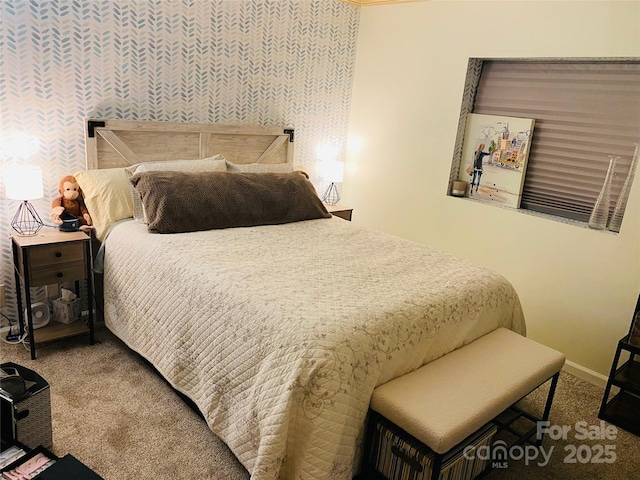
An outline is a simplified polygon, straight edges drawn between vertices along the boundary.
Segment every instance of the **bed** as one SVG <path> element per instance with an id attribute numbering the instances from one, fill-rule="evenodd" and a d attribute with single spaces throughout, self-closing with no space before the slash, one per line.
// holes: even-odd
<path id="1" fill-rule="evenodd" d="M 205 178 L 213 190 L 220 178 L 269 178 L 270 170 L 293 164 L 294 130 L 283 128 L 88 120 L 86 132 L 88 170 L 77 175 L 104 251 L 104 312 L 106 326 L 132 349 L 149 361 L 172 386 L 194 402 L 213 431 L 226 443 L 255 480 L 278 479 L 350 479 L 358 470 L 369 399 L 374 387 L 409 372 L 501 326 L 525 334 L 522 309 L 513 286 L 501 275 L 448 254 L 328 215 L 308 219 L 163 234 L 150 231 L 150 220 L 131 219 L 136 190 L 130 187 L 142 173 L 123 179 L 120 172 L 149 162 L 194 161 L 221 155 L 234 172 L 189 174 L 176 173 L 182 179 Z M 103 214 L 106 205 L 121 202 L 119 214 Z M 212 203 L 197 206 L 208 213 L 216 208 Z M 148 178 L 166 178 L 174 174 L 153 173 Z"/>

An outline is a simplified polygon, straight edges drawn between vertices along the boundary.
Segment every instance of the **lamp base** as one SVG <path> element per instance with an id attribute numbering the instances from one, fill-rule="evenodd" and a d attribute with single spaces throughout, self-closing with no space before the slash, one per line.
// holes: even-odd
<path id="1" fill-rule="evenodd" d="M 25 200 L 19 207 L 11 223 L 12 228 L 21 236 L 32 236 L 37 234 L 43 226 L 43 223 L 32 204 Z"/>
<path id="2" fill-rule="evenodd" d="M 340 197 L 337 187 L 333 181 L 327 189 L 323 195 L 322 200 L 325 204 L 332 205 L 339 203 Z"/>

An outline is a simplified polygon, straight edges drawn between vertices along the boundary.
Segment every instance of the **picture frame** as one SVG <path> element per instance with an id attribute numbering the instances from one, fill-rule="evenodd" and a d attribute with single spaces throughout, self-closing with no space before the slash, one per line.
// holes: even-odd
<path id="1" fill-rule="evenodd" d="M 627 343 L 632 346 L 640 347 L 640 294 L 637 302 L 634 312 L 628 336 Z"/>
<path id="2" fill-rule="evenodd" d="M 535 120 L 525 118 L 468 113 L 466 122 L 458 180 L 470 182 L 468 196 L 477 200 L 494 203 L 513 208 L 519 208 L 522 196 L 522 191 Z"/>

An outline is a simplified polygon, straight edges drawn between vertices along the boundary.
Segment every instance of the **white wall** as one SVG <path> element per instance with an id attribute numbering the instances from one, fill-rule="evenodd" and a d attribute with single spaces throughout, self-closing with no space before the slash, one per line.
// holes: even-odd
<path id="1" fill-rule="evenodd" d="M 361 149 L 348 155 L 342 200 L 354 208 L 354 220 L 467 258 L 501 273 L 515 285 L 523 305 L 530 337 L 564 352 L 570 361 L 607 376 L 617 341 L 627 332 L 640 287 L 640 179 L 636 177 L 620 235 L 605 233 L 446 195 L 468 57 L 592 57 L 627 56 L 640 57 L 640 2 L 429 1 L 362 8 L 361 13 L 349 135 L 360 142 Z"/>

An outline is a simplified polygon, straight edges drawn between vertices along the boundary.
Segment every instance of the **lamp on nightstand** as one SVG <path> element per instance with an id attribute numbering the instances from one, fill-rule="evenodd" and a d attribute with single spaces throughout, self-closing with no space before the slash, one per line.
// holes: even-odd
<path id="1" fill-rule="evenodd" d="M 28 165 L 10 165 L 3 169 L 3 173 L 6 199 L 18 200 L 22 201 L 11 223 L 12 228 L 21 236 L 29 236 L 36 235 L 42 227 L 43 223 L 34 207 L 28 200 L 31 200 L 43 198 L 43 188 L 42 171 L 40 167 Z"/>
<path id="2" fill-rule="evenodd" d="M 336 183 L 341 183 L 343 180 L 343 172 L 344 166 L 342 162 L 336 161 L 326 161 L 321 163 L 322 176 L 325 181 L 329 181 L 330 183 L 322 197 L 323 202 L 329 205 L 334 205 L 340 202 L 340 195 Z"/>

